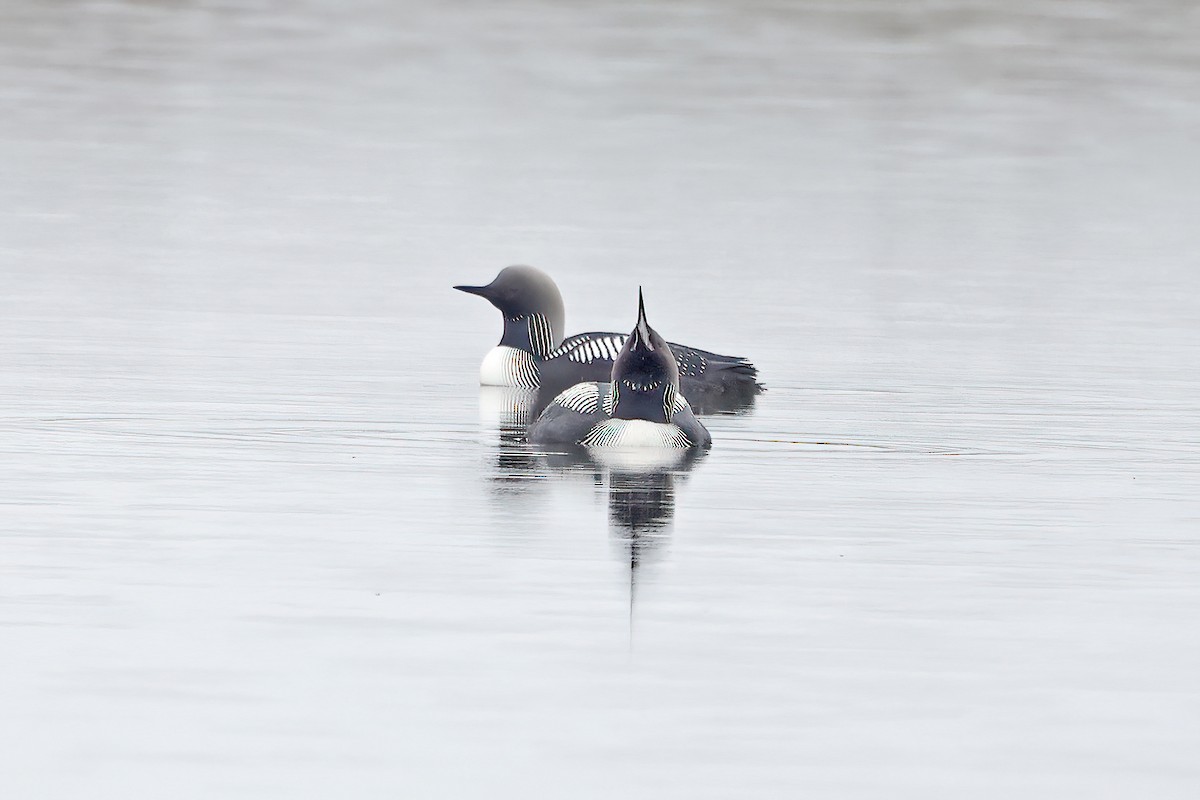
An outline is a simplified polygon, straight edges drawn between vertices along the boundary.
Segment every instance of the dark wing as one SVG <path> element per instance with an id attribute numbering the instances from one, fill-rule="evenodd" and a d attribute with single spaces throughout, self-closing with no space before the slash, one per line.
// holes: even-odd
<path id="1" fill-rule="evenodd" d="M 726 377 L 725 373 L 735 373 L 753 380 L 757 379 L 757 369 L 753 364 L 743 357 L 723 355 L 679 344 L 668 342 L 677 363 L 681 379 L 687 377 L 717 376 Z"/>
<path id="2" fill-rule="evenodd" d="M 751 362 L 744 358 L 719 354 L 669 342 L 680 372 L 680 390 L 687 398 L 693 410 L 698 413 L 713 413 L 738 411 L 752 406 L 757 395 L 765 389 L 757 382 L 758 370 Z"/>
<path id="3" fill-rule="evenodd" d="M 608 416 L 604 409 L 603 397 L 608 394 L 608 384 L 589 382 L 576 384 L 555 397 L 528 430 L 527 435 L 529 443 L 545 445 L 578 445 L 596 425 Z"/>
<path id="4" fill-rule="evenodd" d="M 677 400 L 675 410 L 670 421 L 681 429 L 686 436 L 692 446 L 701 447 L 708 447 L 713 442 L 710 433 L 701 422 L 697 419 L 689 405 L 681 400 Z"/>

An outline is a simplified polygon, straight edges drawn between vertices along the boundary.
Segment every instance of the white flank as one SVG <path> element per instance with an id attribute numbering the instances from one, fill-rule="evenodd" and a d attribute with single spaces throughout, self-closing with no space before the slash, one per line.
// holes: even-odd
<path id="1" fill-rule="evenodd" d="M 507 346 L 497 346 L 490 351 L 484 359 L 480 368 L 480 384 L 487 386 L 503 386 L 536 389 L 539 384 L 538 368 L 533 355 L 527 352 Z"/>

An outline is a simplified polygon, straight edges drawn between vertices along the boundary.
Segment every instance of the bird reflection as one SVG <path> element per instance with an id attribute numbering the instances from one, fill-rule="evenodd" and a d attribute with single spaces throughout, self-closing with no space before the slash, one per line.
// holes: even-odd
<path id="1" fill-rule="evenodd" d="M 529 426 L 540 414 L 556 394 L 553 390 L 534 390 L 511 387 L 482 386 L 480 393 L 480 416 L 485 428 L 494 429 L 497 438 L 496 461 L 492 482 L 493 490 L 503 496 L 526 492 L 535 487 L 540 479 L 548 478 L 548 466 L 553 465 L 559 470 L 585 471 L 593 465 L 585 458 L 569 458 L 547 461 L 544 454 L 531 449 L 526 442 L 526 433 Z"/>
<path id="2" fill-rule="evenodd" d="M 676 481 L 686 475 L 706 452 L 690 448 L 683 458 L 668 466 L 643 466 L 639 468 L 626 464 L 607 467 L 607 480 L 610 535 L 619 546 L 622 556 L 629 563 L 629 633 L 631 650 L 633 645 L 634 615 L 639 567 L 657 553 L 668 540 L 675 511 Z"/>
<path id="3" fill-rule="evenodd" d="M 481 421 L 502 427 L 520 427 L 522 430 L 532 422 L 540 411 L 537 391 L 513 387 L 481 386 L 479 404 Z"/>
<path id="4" fill-rule="evenodd" d="M 480 396 L 480 417 L 485 426 L 495 430 L 498 441 L 493 486 L 494 490 L 503 495 L 524 492 L 539 478 L 545 477 L 544 468 L 539 459 L 525 444 L 525 434 L 528 427 L 544 407 L 538 391 L 511 387 L 482 386 Z"/>
<path id="5" fill-rule="evenodd" d="M 536 391 L 502 387 L 483 387 L 480 396 L 481 416 L 486 427 L 494 429 L 497 439 L 491 485 L 498 501 L 508 507 L 515 494 L 527 499 L 548 491 L 554 483 L 582 479 L 607 495 L 609 531 L 621 560 L 629 565 L 629 611 L 631 644 L 639 570 L 664 548 L 672 529 L 678 483 L 708 454 L 700 448 L 674 449 L 599 449 L 573 448 L 566 451 L 539 450 L 526 443 L 526 430 L 550 399 Z"/>
<path id="6" fill-rule="evenodd" d="M 616 450 L 575 448 L 567 452 L 540 452 L 525 445 L 519 448 L 523 455 L 516 455 L 516 448 L 508 457 L 508 464 L 520 464 L 519 473 L 509 473 L 509 480 L 525 480 L 525 484 L 545 487 L 549 479 L 567 480 L 582 477 L 607 494 L 609 532 L 621 560 L 629 565 L 629 635 L 632 648 L 634 615 L 640 569 L 662 551 L 670 536 L 673 525 L 677 486 L 708 452 L 699 448 L 680 449 Z M 536 482 L 527 480 L 532 474 L 542 479 Z"/>

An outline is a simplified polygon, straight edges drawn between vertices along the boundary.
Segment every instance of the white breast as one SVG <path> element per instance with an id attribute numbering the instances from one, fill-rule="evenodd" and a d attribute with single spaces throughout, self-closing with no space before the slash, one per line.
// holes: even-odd
<path id="1" fill-rule="evenodd" d="M 497 346 L 490 351 L 484 359 L 480 368 L 480 384 L 490 386 L 503 386 L 536 389 L 540 384 L 538 367 L 535 358 L 531 353 L 507 346 Z"/>
<path id="2" fill-rule="evenodd" d="M 684 432 L 676 425 L 669 423 L 658 423 L 642 420 L 609 419 L 596 425 L 581 442 L 584 446 L 601 448 L 610 447 L 621 447 L 687 448 L 692 444 Z"/>

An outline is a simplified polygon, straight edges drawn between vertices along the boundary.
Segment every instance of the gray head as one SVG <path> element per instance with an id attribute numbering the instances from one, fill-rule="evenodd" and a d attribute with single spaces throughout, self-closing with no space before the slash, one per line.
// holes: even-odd
<path id="1" fill-rule="evenodd" d="M 500 344 L 542 355 L 561 344 L 565 325 L 565 316 L 562 298 L 557 286 L 547 274 L 533 267 L 518 265 L 504 268 L 490 284 L 483 286 L 458 285 L 452 288 L 485 298 L 502 313 L 504 320 L 504 332 Z"/>
<path id="2" fill-rule="evenodd" d="M 613 400 L 613 417 L 623 419 L 639 419 L 660 423 L 670 422 L 679 385 L 679 373 L 675 359 L 665 340 L 649 326 L 646 318 L 641 289 L 639 288 L 638 322 L 614 362 L 611 377 Z"/>

